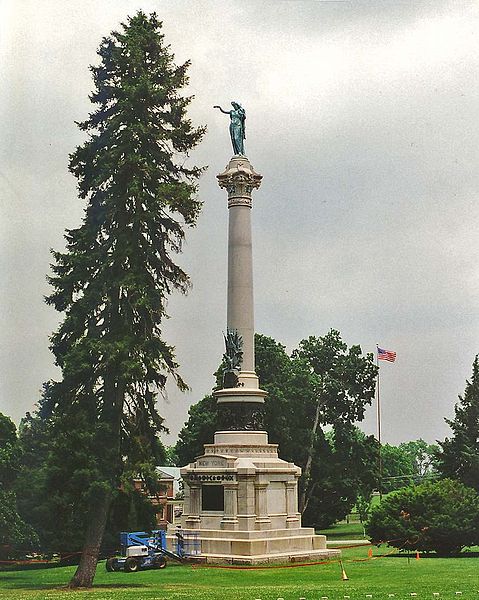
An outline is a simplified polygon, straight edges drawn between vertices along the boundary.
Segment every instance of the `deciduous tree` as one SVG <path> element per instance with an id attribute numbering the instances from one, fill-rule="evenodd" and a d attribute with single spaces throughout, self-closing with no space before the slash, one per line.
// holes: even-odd
<path id="1" fill-rule="evenodd" d="M 342 340 L 338 331 L 332 329 L 327 335 L 319 338 L 312 336 L 300 342 L 299 347 L 292 355 L 293 359 L 304 361 L 311 373 L 313 393 L 309 396 L 307 427 L 305 432 L 304 443 L 306 454 L 303 464 L 302 489 L 300 497 L 300 511 L 306 511 L 315 487 L 311 477 L 311 473 L 320 426 L 333 425 L 338 435 L 343 425 L 347 426 L 363 419 L 366 406 L 371 403 L 374 396 L 377 367 L 374 365 L 372 355 L 363 355 L 360 347 L 356 345 L 349 348 Z"/>
<path id="2" fill-rule="evenodd" d="M 381 491 L 387 493 L 410 485 L 414 483 L 414 462 L 412 457 L 401 445 L 397 446 L 386 444 L 382 444 L 381 449 L 382 475 L 381 482 Z"/>
<path id="3" fill-rule="evenodd" d="M 421 439 L 402 442 L 399 446 L 409 456 L 412 463 L 414 477 L 419 481 L 426 477 L 436 475 L 437 471 L 436 457 L 439 447 L 437 444 L 428 444 L 425 440 Z"/>
<path id="4" fill-rule="evenodd" d="M 88 518 L 88 485 L 85 478 L 92 472 L 90 465 L 91 460 L 86 449 L 81 423 L 66 422 L 67 436 L 59 435 L 60 428 L 58 423 L 53 427 L 52 419 L 44 417 L 41 400 L 35 414 L 27 414 L 20 424 L 17 444 L 18 452 L 18 473 L 14 482 L 19 515 L 35 529 L 39 538 L 39 549 L 46 554 L 60 553 L 62 560 L 77 564 L 84 540 L 78 533 L 86 529 Z M 156 521 L 154 508 L 146 495 L 135 490 L 129 473 L 125 471 L 121 488 L 112 490 L 112 500 L 101 551 L 111 552 L 118 547 L 119 533 L 126 530 L 147 530 L 153 528 Z M 150 489 L 154 491 L 154 482 L 148 481 Z"/>
<path id="5" fill-rule="evenodd" d="M 13 558 L 19 552 L 25 552 L 38 546 L 38 538 L 33 528 L 22 519 L 17 508 L 17 500 L 14 488 L 19 468 L 18 449 L 16 427 L 9 417 L 0 413 L 0 559 Z"/>

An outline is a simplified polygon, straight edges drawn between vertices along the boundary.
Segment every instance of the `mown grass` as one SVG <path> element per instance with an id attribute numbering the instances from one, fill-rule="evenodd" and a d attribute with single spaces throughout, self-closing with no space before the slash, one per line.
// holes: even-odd
<path id="1" fill-rule="evenodd" d="M 347 523 L 345 522 L 341 522 L 318 532 L 327 536 L 328 540 L 338 540 L 342 539 L 351 540 L 364 540 L 363 528 L 362 524 L 357 521 Z"/>
<path id="2" fill-rule="evenodd" d="M 329 600 L 343 600 L 349 596 L 350 600 L 390 600 L 394 593 L 394 600 L 462 600 L 479 599 L 479 558 L 475 556 L 448 559 L 430 558 L 415 559 L 397 555 L 377 556 L 387 554 L 388 550 L 374 548 L 375 558 L 368 560 L 368 547 L 343 550 L 344 567 L 350 580 L 342 582 L 340 565 L 336 562 L 321 565 L 245 570 L 223 569 L 170 564 L 167 569 L 159 571 L 146 571 L 133 574 L 105 572 L 103 562 L 99 565 L 94 589 L 90 591 L 69 591 L 63 588 L 74 571 L 74 566 L 34 570 L 12 571 L 0 573 L 0 598 L 20 600 L 71 600 L 76 599 L 107 600 L 182 600 L 191 598 L 197 600 L 276 600 L 280 598 L 287 600 L 319 600 L 327 596 Z"/>

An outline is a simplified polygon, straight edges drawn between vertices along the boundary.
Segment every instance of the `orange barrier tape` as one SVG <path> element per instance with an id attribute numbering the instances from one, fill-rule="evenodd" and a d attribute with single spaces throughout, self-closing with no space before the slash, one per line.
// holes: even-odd
<path id="1" fill-rule="evenodd" d="M 321 565 L 330 564 L 352 563 L 359 562 L 365 562 L 389 556 L 399 550 L 407 544 L 409 540 L 406 540 L 400 548 L 394 548 L 389 552 L 382 555 L 378 555 L 361 559 L 350 559 L 346 560 L 342 559 L 336 559 L 323 561 L 303 563 L 298 563 L 282 565 L 260 565 L 250 566 L 246 565 L 242 566 L 238 565 L 223 565 L 193 564 L 191 568 L 206 568 L 215 569 L 238 570 L 249 570 L 272 569 L 277 569 L 292 568 Z M 340 547 L 328 549 L 339 549 L 352 548 L 366 546 L 372 546 L 371 542 L 367 543 Z M 394 540 L 379 542 L 378 545 L 399 540 Z"/>
<path id="2" fill-rule="evenodd" d="M 393 547 L 390 551 L 385 554 L 373 556 L 368 557 L 364 559 L 350 559 L 345 562 L 366 562 L 370 560 L 373 560 L 389 556 L 401 550 L 409 541 L 410 540 L 406 540 L 399 548 L 395 547 Z M 388 543 L 394 541 L 399 541 L 397 540 L 390 540 L 387 542 L 381 542 L 381 544 L 384 543 Z"/>
<path id="3" fill-rule="evenodd" d="M 259 570 L 263 569 L 286 568 L 292 568 L 308 566 L 313 566 L 326 564 L 330 564 L 337 561 L 319 561 L 321 562 L 302 563 L 282 565 L 256 565 L 252 566 L 244 565 L 221 565 L 193 564 L 191 568 L 207 568 L 216 569 L 239 570 Z"/>
<path id="4" fill-rule="evenodd" d="M 338 550 L 344 549 L 357 548 L 364 547 L 368 547 L 374 545 L 370 542 L 366 542 L 364 543 L 347 545 L 333 546 L 328 546 L 328 549 L 340 549 Z"/>
<path id="5" fill-rule="evenodd" d="M 23 560 L 19 559 L 13 560 L 0 560 L 0 564 L 13 565 L 43 564 L 57 564 L 62 562 L 74 556 L 82 554 L 82 551 L 75 551 L 77 552 L 63 553 L 56 552 L 57 557 L 54 559 L 33 559 Z"/>
<path id="6" fill-rule="evenodd" d="M 32 559 L 30 560 L 8 560 L 0 561 L 0 564 L 14 564 L 18 565 L 33 564 L 38 564 L 36 563 L 43 564 L 50 563 L 51 561 L 50 560 Z"/>
<path id="7" fill-rule="evenodd" d="M 418 541 L 416 540 L 407 540 L 398 548 L 394 547 L 391 551 L 385 554 L 365 558 L 351 559 L 337 559 L 313 562 L 288 564 L 284 565 L 225 565 L 191 564 L 192 568 L 208 568 L 219 569 L 242 570 L 252 570 L 282 568 L 295 568 L 300 567 L 339 563 L 342 561 L 344 563 L 364 562 L 381 558 L 386 557 L 400 550 L 410 541 Z M 0 561 L 0 564 L 15 565 L 42 564 L 57 564 L 76 555 L 82 554 L 82 551 L 67 553 L 58 553 L 58 558 L 51 560 L 38 559 L 22 560 L 14 560 Z M 372 544 L 372 542 L 366 542 L 358 544 L 336 546 L 332 546 L 328 549 L 345 549 L 365 547 L 369 547 L 373 545 L 390 544 L 388 543 L 400 540 L 395 539 L 383 541 Z"/>

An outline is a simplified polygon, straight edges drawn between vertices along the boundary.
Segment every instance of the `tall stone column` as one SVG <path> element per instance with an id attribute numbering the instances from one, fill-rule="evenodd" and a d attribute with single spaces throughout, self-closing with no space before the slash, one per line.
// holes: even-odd
<path id="1" fill-rule="evenodd" d="M 228 193 L 229 225 L 228 240 L 228 285 L 227 308 L 227 329 L 237 331 L 243 342 L 243 354 L 241 368 L 238 378 L 238 387 L 228 388 L 215 392 L 219 403 L 242 403 L 246 402 L 263 403 L 266 393 L 259 389 L 259 381 L 255 371 L 254 342 L 253 274 L 251 225 L 252 191 L 260 186 L 262 175 L 255 172 L 248 159 L 243 156 L 233 156 L 224 172 L 217 176 L 220 187 L 226 189 Z"/>

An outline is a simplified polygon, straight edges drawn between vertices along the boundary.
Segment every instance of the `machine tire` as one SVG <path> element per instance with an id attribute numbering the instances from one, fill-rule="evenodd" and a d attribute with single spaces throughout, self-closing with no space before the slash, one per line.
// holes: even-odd
<path id="1" fill-rule="evenodd" d="M 127 572 L 135 572 L 139 571 L 140 566 L 136 558 L 132 557 L 130 557 L 126 559 L 124 569 Z"/>
<path id="2" fill-rule="evenodd" d="M 155 558 L 155 568 L 159 569 L 163 569 L 166 568 L 167 564 L 167 563 L 166 559 L 162 556 L 159 556 Z"/>
<path id="3" fill-rule="evenodd" d="M 118 570 L 117 565 L 117 560 L 115 557 L 111 557 L 106 560 L 105 566 L 107 572 L 114 572 Z"/>

